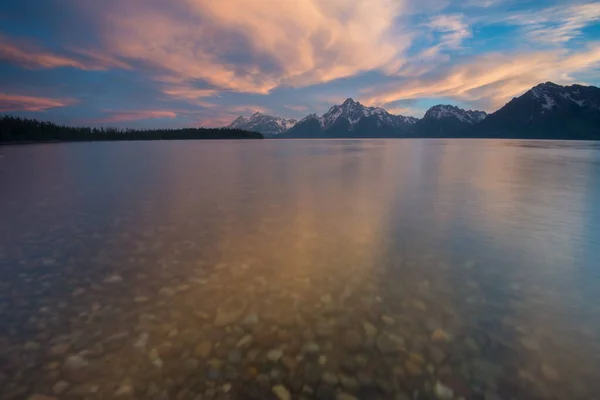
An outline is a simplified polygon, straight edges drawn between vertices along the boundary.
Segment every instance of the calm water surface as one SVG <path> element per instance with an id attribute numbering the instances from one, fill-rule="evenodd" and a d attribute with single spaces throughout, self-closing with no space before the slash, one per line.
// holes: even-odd
<path id="1" fill-rule="evenodd" d="M 205 399 L 209 398 L 430 399 L 600 399 L 600 146 L 589 142 L 450 140 L 266 140 L 262 141 L 188 141 L 33 145 L 0 147 L 0 399 L 25 399 L 35 394 L 65 399 Z"/>

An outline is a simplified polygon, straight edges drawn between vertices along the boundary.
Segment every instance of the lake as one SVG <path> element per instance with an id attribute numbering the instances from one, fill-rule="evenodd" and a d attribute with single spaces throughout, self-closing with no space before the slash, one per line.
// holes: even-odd
<path id="1" fill-rule="evenodd" d="M 600 399 L 600 145 L 588 141 L 416 140 L 298 140 L 134 142 L 53 144 L 0 147 L 0 398 L 21 400 L 36 394 L 65 399 L 243 399 L 248 398 L 389 399 Z"/>

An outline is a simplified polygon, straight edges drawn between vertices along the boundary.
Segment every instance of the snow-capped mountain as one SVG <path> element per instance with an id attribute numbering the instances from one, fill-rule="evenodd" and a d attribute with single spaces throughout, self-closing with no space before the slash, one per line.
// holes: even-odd
<path id="1" fill-rule="evenodd" d="M 587 108 L 600 110 L 600 98 L 599 89 L 592 86 L 583 86 L 579 85 L 565 86 L 558 85 L 551 82 L 545 82 L 534 87 L 524 95 L 529 98 L 533 98 L 540 114 L 557 109 L 573 107 Z"/>
<path id="2" fill-rule="evenodd" d="M 417 118 L 391 114 L 379 107 L 368 107 L 348 97 L 341 105 L 333 105 L 322 117 L 312 113 L 300 121 L 281 137 L 392 137 L 399 136 L 409 130 L 410 126 L 418 122 Z"/>
<path id="3" fill-rule="evenodd" d="M 600 89 L 596 87 L 579 85 L 563 86 L 548 82 L 537 85 L 519 97 L 513 99 L 499 110 L 489 115 L 486 119 L 475 127 L 487 137 L 566 139 L 600 139 Z M 471 135 L 481 135 L 473 130 Z"/>
<path id="4" fill-rule="evenodd" d="M 429 109 L 422 119 L 391 114 L 381 107 L 368 107 L 348 97 L 342 104 L 332 106 L 324 115 L 310 114 L 298 122 L 256 113 L 248 118 L 240 116 L 228 126 L 262 133 L 267 136 L 286 138 L 382 138 L 405 137 L 437 137 L 450 138 L 457 137 L 563 139 L 600 139 L 600 88 L 580 85 L 562 86 L 548 82 L 537 85 L 519 97 L 513 99 L 502 108 L 491 114 L 480 111 L 464 110 L 452 105 L 437 105 Z"/>
<path id="5" fill-rule="evenodd" d="M 331 107 L 329 111 L 320 118 L 320 122 L 323 128 L 326 129 L 340 122 L 340 120 L 347 121 L 351 127 L 355 126 L 361 119 L 373 116 L 377 118 L 377 122 L 382 126 L 400 126 L 404 124 L 414 124 L 419 119 L 412 117 L 407 117 L 399 115 L 393 115 L 389 113 L 384 109 L 379 107 L 368 107 L 363 105 L 359 102 L 355 101 L 351 98 L 347 98 L 342 105 L 335 105 Z"/>
<path id="6" fill-rule="evenodd" d="M 452 105 L 440 105 L 442 104 L 431 107 L 425 114 L 424 119 L 432 119 L 441 120 L 449 118 L 454 118 L 461 122 L 469 124 L 474 124 L 482 121 L 487 117 L 487 113 L 483 111 L 464 110 Z"/>
<path id="7" fill-rule="evenodd" d="M 292 127 L 298 122 L 294 119 L 286 119 L 263 114 L 256 112 L 249 117 L 245 117 L 241 115 L 237 118 L 227 127 L 246 130 L 261 133 L 267 136 L 274 136 L 286 131 Z"/>
<path id="8" fill-rule="evenodd" d="M 437 105 L 430 108 L 425 114 L 423 118 L 416 123 L 412 131 L 413 135 L 419 137 L 450 137 L 455 136 L 466 130 L 472 125 L 477 124 L 486 118 L 487 114 L 482 111 L 476 111 L 466 110 L 450 105 Z"/>

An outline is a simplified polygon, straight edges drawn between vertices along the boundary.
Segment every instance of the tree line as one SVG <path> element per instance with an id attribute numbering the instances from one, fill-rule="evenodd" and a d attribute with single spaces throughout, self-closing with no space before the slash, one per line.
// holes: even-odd
<path id="1" fill-rule="evenodd" d="M 263 139 L 263 134 L 238 129 L 220 128 L 194 128 L 172 129 L 152 129 L 144 130 L 109 128 L 83 127 L 75 127 L 63 126 L 48 122 L 5 115 L 0 120 L 0 143 L 54 142 L 59 141 L 71 142 L 78 141 L 106 141 L 129 140 L 171 140 L 194 139 Z"/>

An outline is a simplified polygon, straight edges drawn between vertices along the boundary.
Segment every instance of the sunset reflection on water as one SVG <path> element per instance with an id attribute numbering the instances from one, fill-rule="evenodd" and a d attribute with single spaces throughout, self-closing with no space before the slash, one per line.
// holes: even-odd
<path id="1" fill-rule="evenodd" d="M 600 365 L 599 308 L 597 303 L 600 219 L 600 149 L 571 143 L 470 140 L 267 140 L 253 142 L 192 142 L 96 143 L 5 147 L 0 162 L 0 348 L 1 398 L 20 399 L 35 393 L 67 398 L 107 399 L 122 396 L 147 399 L 254 398 L 281 396 L 282 388 L 296 398 L 433 398 L 501 398 L 591 399 L 600 393 L 594 374 Z"/>

